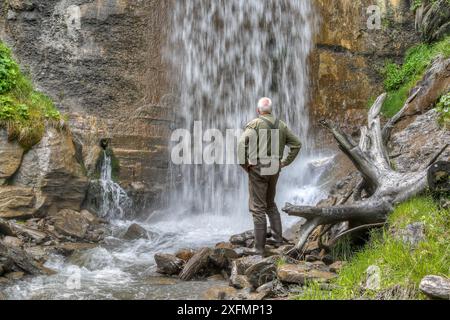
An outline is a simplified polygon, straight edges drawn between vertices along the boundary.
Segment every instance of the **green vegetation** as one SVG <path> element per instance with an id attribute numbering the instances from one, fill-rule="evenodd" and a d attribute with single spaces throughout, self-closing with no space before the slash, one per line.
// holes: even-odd
<path id="1" fill-rule="evenodd" d="M 54 105 L 50 98 L 35 90 L 31 82 L 20 70 L 18 65 L 12 58 L 10 49 L 0 41 L 0 127 L 7 128 L 9 140 L 17 140 L 26 150 L 40 141 L 45 131 L 46 124 L 59 126 L 61 115 Z"/>
<path id="2" fill-rule="evenodd" d="M 432 3 L 433 4 L 437 2 L 439 0 L 413 0 L 411 4 L 411 10 L 414 11 L 416 10 L 424 4 Z M 450 3 L 450 0 L 445 0 L 449 3 Z"/>
<path id="3" fill-rule="evenodd" d="M 436 109 L 440 115 L 439 118 L 439 124 L 445 128 L 449 128 L 450 126 L 450 92 L 448 92 L 448 93 L 442 96 L 436 106 Z"/>
<path id="4" fill-rule="evenodd" d="M 326 299 L 336 300 L 347 299 L 372 299 L 378 297 L 390 299 L 425 299 L 424 295 L 419 292 L 418 287 L 421 280 L 426 275 L 432 274 L 450 277 L 450 244 L 448 240 L 450 236 L 450 210 L 439 209 L 431 197 L 424 196 L 413 199 L 398 206 L 388 219 L 389 228 L 373 232 L 369 243 L 352 257 L 340 273 L 338 278 L 332 282 L 334 289 L 330 291 L 322 291 L 318 283 L 310 283 L 297 299 L 307 300 Z M 414 248 L 404 243 L 393 235 L 393 231 L 401 229 L 414 222 L 422 222 L 425 226 L 426 240 L 421 242 Z M 366 278 L 366 271 L 369 266 L 377 266 L 381 272 L 381 279 L 380 288 L 376 290 L 365 290 L 361 285 Z"/>
<path id="5" fill-rule="evenodd" d="M 403 65 L 399 65 L 388 61 L 382 71 L 384 78 L 384 86 L 388 93 L 386 100 L 383 107 L 383 115 L 391 117 L 399 111 L 408 97 L 410 91 L 422 77 L 427 68 L 436 56 L 442 55 L 446 58 L 450 57 L 450 36 L 442 40 L 433 44 L 421 44 L 411 48 L 407 51 Z"/>

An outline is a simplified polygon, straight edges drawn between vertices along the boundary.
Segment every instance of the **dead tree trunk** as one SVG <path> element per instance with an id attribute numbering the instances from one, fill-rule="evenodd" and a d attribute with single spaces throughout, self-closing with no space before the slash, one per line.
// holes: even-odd
<path id="1" fill-rule="evenodd" d="M 399 173 L 392 168 L 386 146 L 390 138 L 392 130 L 397 122 L 402 118 L 409 105 L 414 99 L 420 90 L 420 88 L 408 99 L 404 107 L 382 129 L 380 118 L 381 108 L 387 94 L 382 94 L 375 102 L 368 113 L 368 125 L 361 128 L 361 137 L 358 145 L 352 139 L 336 125 L 330 121 L 321 121 L 322 125 L 331 131 L 340 148 L 353 163 L 361 175 L 363 181 L 359 184 L 355 193 L 361 194 L 363 188 L 369 196 L 362 200 L 359 196 L 359 201 L 352 205 L 340 205 L 324 208 L 309 206 L 297 206 L 287 203 L 283 211 L 292 216 L 296 216 L 306 219 L 306 223 L 300 228 L 300 238 L 294 249 L 288 253 L 299 255 L 312 232 L 320 225 L 330 225 L 345 221 L 349 221 L 361 224 L 376 224 L 386 221 L 387 215 L 393 210 L 393 206 L 405 201 L 424 190 L 427 186 L 427 170 L 417 172 Z"/>

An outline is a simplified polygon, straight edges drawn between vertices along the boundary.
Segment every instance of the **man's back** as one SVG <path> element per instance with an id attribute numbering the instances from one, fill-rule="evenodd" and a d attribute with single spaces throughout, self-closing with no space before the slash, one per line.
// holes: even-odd
<path id="1" fill-rule="evenodd" d="M 277 154 L 280 160 L 281 160 L 284 154 L 285 147 L 288 146 L 290 150 L 288 155 L 282 163 L 283 166 L 287 166 L 293 162 L 297 156 L 301 148 L 301 142 L 282 120 L 277 120 L 272 114 L 264 114 L 248 123 L 240 140 L 240 148 L 245 148 L 249 139 L 258 139 L 261 135 L 262 130 L 266 130 L 267 146 L 266 155 L 271 156 Z M 272 153 L 271 130 L 278 130 L 279 146 L 278 153 Z M 249 163 L 254 165 L 257 163 Z"/>

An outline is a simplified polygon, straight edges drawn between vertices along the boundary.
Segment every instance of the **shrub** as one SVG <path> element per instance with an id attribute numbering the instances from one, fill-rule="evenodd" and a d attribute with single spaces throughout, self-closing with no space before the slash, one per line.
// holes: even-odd
<path id="1" fill-rule="evenodd" d="M 45 131 L 46 124 L 52 124 L 58 127 L 61 120 L 61 115 L 50 98 L 42 93 L 35 90 L 31 82 L 20 70 L 17 64 L 13 59 L 10 51 L 4 44 L 0 42 L 0 127 L 6 128 L 10 140 L 17 140 L 26 150 L 40 141 Z"/>
<path id="2" fill-rule="evenodd" d="M 441 55 L 446 58 L 450 57 L 450 36 L 434 44 L 421 44 L 411 48 L 407 51 L 403 64 L 399 65 L 388 61 L 381 72 L 384 78 L 384 84 L 385 90 L 389 93 L 383 107 L 383 114 L 390 117 L 399 111 L 408 97 L 410 91 L 422 77 L 427 68 L 436 56 Z"/>
<path id="3" fill-rule="evenodd" d="M 0 42 L 0 94 L 8 92 L 15 86 L 19 75 L 19 68 L 16 62 L 12 59 L 10 54 L 10 50 Z"/>

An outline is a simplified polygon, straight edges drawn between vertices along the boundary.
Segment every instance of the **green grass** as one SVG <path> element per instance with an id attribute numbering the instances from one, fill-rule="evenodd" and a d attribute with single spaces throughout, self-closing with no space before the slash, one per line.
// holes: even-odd
<path id="1" fill-rule="evenodd" d="M 295 298 L 303 300 L 322 300 L 371 299 L 379 298 L 402 299 L 425 299 L 418 289 L 419 283 L 424 276 L 432 274 L 450 277 L 450 244 L 448 240 L 450 236 L 450 211 L 439 209 L 431 197 L 423 196 L 418 197 L 398 206 L 388 219 L 389 227 L 381 231 L 373 232 L 370 240 L 365 247 L 355 254 L 340 273 L 338 278 L 331 283 L 336 288 L 330 291 L 323 291 L 317 283 L 310 283 L 301 295 Z M 399 229 L 415 222 L 423 222 L 425 226 L 426 240 L 418 244 L 415 249 L 397 239 L 393 235 L 393 230 Z M 379 289 L 372 291 L 363 289 L 361 285 L 366 277 L 366 271 L 368 267 L 375 265 L 381 269 L 381 285 Z"/>
<path id="2" fill-rule="evenodd" d="M 384 88 L 389 93 L 382 109 L 384 116 L 391 117 L 399 111 L 408 97 L 410 91 L 422 77 L 427 68 L 436 56 L 442 55 L 446 58 L 450 57 L 450 36 L 442 40 L 433 44 L 421 44 L 411 48 L 407 52 L 403 64 L 399 65 L 391 62 L 387 62 L 384 68 L 381 72 L 384 78 Z"/>
<path id="3" fill-rule="evenodd" d="M 29 78 L 22 73 L 18 65 L 11 56 L 11 51 L 5 44 L 0 41 L 0 128 L 5 128 L 8 132 L 8 136 L 10 140 L 16 140 L 21 144 L 24 149 L 28 149 L 40 141 L 45 131 L 45 125 L 52 125 L 59 128 L 62 118 L 51 99 L 42 93 L 35 90 Z"/>

